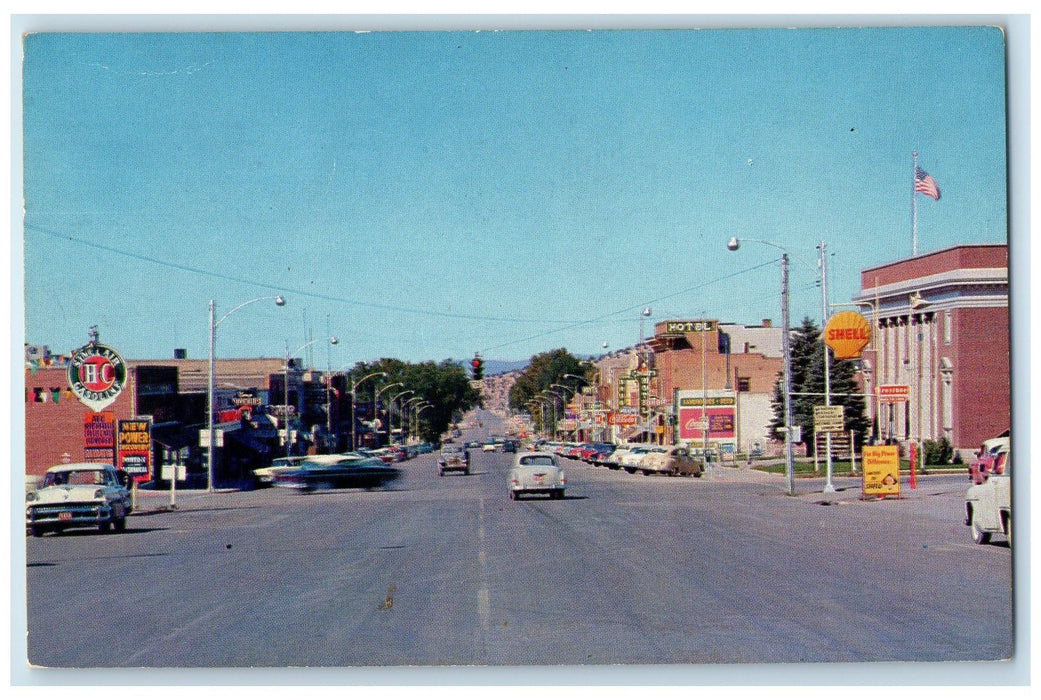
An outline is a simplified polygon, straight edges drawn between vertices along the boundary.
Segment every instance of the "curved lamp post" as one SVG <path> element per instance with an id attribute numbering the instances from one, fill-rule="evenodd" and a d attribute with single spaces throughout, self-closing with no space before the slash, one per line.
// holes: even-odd
<path id="1" fill-rule="evenodd" d="M 278 307 L 285 306 L 285 299 L 281 295 L 260 297 L 244 302 L 233 308 L 219 319 L 215 321 L 215 301 L 211 299 L 209 303 L 209 348 L 207 401 L 208 407 L 207 491 L 213 493 L 214 463 L 214 405 L 215 383 L 215 338 L 217 326 L 232 314 L 246 306 L 260 301 L 273 300 Z M 176 467 L 173 476 L 173 481 L 176 482 Z"/>
<path id="2" fill-rule="evenodd" d="M 782 250 L 781 263 L 781 305 L 782 327 L 783 385 L 785 448 L 785 465 L 788 495 L 794 495 L 794 469 L 792 445 L 791 369 L 791 360 L 789 306 L 789 255 L 787 249 L 775 243 L 757 239 L 745 239 Z M 737 251 L 740 246 L 740 240 L 733 236 L 726 245 L 730 251 Z"/>
<path id="3" fill-rule="evenodd" d="M 412 407 L 412 417 L 410 423 L 410 430 L 415 436 L 418 443 L 418 416 L 421 411 L 434 406 L 430 402 L 423 400 Z"/>
<path id="4" fill-rule="evenodd" d="M 394 395 L 389 401 L 390 412 L 388 414 L 388 445 L 391 444 L 392 428 L 392 417 L 393 407 L 398 398 L 407 394 L 414 393 L 414 390 L 409 389 Z"/>
<path id="5" fill-rule="evenodd" d="M 374 419 L 376 412 L 376 407 L 378 404 L 379 395 L 390 388 L 403 386 L 403 382 L 394 382 L 378 389 L 374 394 Z M 388 404 L 387 416 L 388 420 L 388 447 L 390 444 L 390 433 L 389 431 L 390 415 L 389 401 Z"/>
<path id="6" fill-rule="evenodd" d="M 555 441 L 556 437 L 557 413 L 556 408 L 556 400 L 551 398 L 552 404 L 553 417 L 552 424 L 553 427 L 551 436 Z M 566 398 L 557 392 L 545 388 L 541 393 L 547 393 L 561 400 L 562 404 L 566 402 Z"/>
<path id="7" fill-rule="evenodd" d="M 357 385 L 362 383 L 371 378 L 378 376 L 388 377 L 387 372 L 381 371 L 377 371 L 364 376 L 361 380 L 355 381 L 352 375 L 352 384 L 351 388 L 352 404 L 351 419 L 352 451 L 355 451 L 357 447 L 356 432 L 356 393 Z"/>
<path id="8" fill-rule="evenodd" d="M 291 447 L 289 421 L 289 389 L 288 385 L 289 377 L 289 365 L 291 354 L 288 348 L 288 341 L 285 342 L 284 390 L 285 419 L 286 441 L 286 456 L 289 457 Z M 316 339 L 301 346 L 292 352 L 293 356 L 310 346 L 323 341 L 322 339 Z M 339 342 L 337 336 L 332 336 L 327 340 L 331 345 L 335 345 Z"/>
<path id="9" fill-rule="evenodd" d="M 407 418 L 409 422 L 408 428 L 411 431 L 412 426 L 411 421 L 408 417 L 413 403 L 419 404 L 425 401 L 425 398 L 421 396 L 413 396 L 404 402 L 401 407 L 401 411 L 399 415 L 399 426 L 403 432 L 405 427 L 404 423 Z M 405 444 L 407 444 L 407 440 L 405 440 Z M 411 437 L 411 432 L 408 436 Z"/>

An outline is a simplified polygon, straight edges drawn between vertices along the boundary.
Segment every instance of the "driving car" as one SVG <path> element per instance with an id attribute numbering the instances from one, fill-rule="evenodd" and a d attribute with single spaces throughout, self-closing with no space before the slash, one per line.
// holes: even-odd
<path id="1" fill-rule="evenodd" d="M 258 483 L 262 485 L 272 485 L 275 481 L 275 476 L 279 473 L 287 471 L 293 468 L 307 457 L 302 456 L 294 456 L 290 457 L 285 457 L 275 458 L 269 466 L 256 469 L 252 472 Z"/>
<path id="2" fill-rule="evenodd" d="M 1009 447 L 1003 447 L 996 456 L 994 471 L 988 475 L 983 483 L 972 486 L 967 491 L 965 497 L 965 524 L 970 527 L 972 540 L 978 544 L 987 544 L 993 534 L 1005 535 L 1011 547 L 1012 539 L 1011 488 L 1011 453 Z"/>
<path id="3" fill-rule="evenodd" d="M 526 452 L 516 454 L 508 476 L 508 487 L 511 500 L 518 500 L 522 494 L 546 494 L 555 499 L 563 499 L 566 485 L 565 474 L 558 464 L 556 455 L 550 452 Z"/>
<path id="4" fill-rule="evenodd" d="M 47 531 L 60 532 L 65 529 L 79 527 L 96 527 L 102 534 L 111 530 L 124 531 L 127 517 L 133 510 L 126 473 L 109 464 L 85 463 L 70 463 L 51 467 L 46 471 L 41 487 L 26 494 L 26 527 L 28 534 L 38 538 Z"/>
<path id="5" fill-rule="evenodd" d="M 312 491 L 320 489 L 345 488 L 376 488 L 396 480 L 400 475 L 400 470 L 385 463 L 377 457 L 359 455 L 347 453 L 338 455 L 319 455 L 308 457 L 293 468 L 277 474 L 275 478 L 275 486 L 295 488 L 301 491 Z"/>
<path id="6" fill-rule="evenodd" d="M 469 452 L 459 445 L 453 443 L 443 445 L 441 449 L 438 461 L 439 471 L 439 476 L 444 476 L 447 471 L 461 471 L 465 475 L 470 475 L 470 461 Z"/>

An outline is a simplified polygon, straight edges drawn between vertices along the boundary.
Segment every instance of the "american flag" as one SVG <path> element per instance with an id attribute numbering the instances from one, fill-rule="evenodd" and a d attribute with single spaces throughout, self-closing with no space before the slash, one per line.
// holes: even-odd
<path id="1" fill-rule="evenodd" d="M 916 166 L 914 185 L 914 192 L 921 193 L 936 200 L 940 199 L 940 193 L 937 185 L 934 179 L 919 167 Z"/>

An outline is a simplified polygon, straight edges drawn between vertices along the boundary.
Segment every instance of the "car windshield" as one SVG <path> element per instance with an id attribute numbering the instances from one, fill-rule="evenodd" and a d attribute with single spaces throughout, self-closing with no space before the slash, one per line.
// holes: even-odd
<path id="1" fill-rule="evenodd" d="M 79 470 L 50 473 L 45 476 L 44 486 L 61 485 L 103 485 L 105 482 L 105 470 L 90 469 L 88 470 Z"/>
<path id="2" fill-rule="evenodd" d="M 442 448 L 441 453 L 459 453 L 463 450 L 459 447 L 455 446 L 447 446 Z"/>
<path id="3" fill-rule="evenodd" d="M 543 455 L 535 455 L 531 456 L 526 456 L 521 458 L 519 463 L 526 466 L 537 465 L 553 466 L 554 462 L 552 457 Z"/>

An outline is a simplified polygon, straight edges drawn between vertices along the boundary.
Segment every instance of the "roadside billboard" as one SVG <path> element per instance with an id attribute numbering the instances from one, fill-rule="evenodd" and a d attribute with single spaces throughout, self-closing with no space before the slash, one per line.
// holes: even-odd
<path id="1" fill-rule="evenodd" d="M 135 481 L 147 481 L 151 479 L 151 450 L 150 421 L 145 419 L 119 420 L 118 425 L 118 462 L 116 466 L 124 471 Z"/>
<path id="2" fill-rule="evenodd" d="M 719 390 L 706 392 L 681 390 L 676 392 L 677 440 L 691 442 L 704 440 L 707 427 L 709 442 L 732 444 L 736 441 L 736 393 Z"/>
<path id="3" fill-rule="evenodd" d="M 101 413 L 90 412 L 84 413 L 84 461 L 94 463 L 115 464 L 115 421 L 113 412 L 106 411 Z"/>

